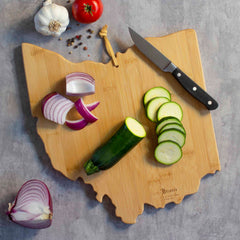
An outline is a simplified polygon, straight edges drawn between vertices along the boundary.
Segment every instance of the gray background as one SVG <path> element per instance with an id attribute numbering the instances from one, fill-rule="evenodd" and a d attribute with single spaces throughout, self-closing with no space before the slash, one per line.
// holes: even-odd
<path id="1" fill-rule="evenodd" d="M 51 37 L 45 37 L 34 31 L 33 17 L 43 1 L 37 0 L 0 0 L 0 6 L 0 94 L 1 98 L 0 107 L 0 239 L 34 239 L 38 240 L 53 239 L 143 239 L 190 240 L 194 239 L 209 240 L 238 240 L 240 235 L 240 200 L 239 177 L 240 167 L 239 149 L 240 132 L 239 123 L 240 117 L 238 113 L 240 98 L 239 92 L 240 82 L 240 70 L 239 66 L 240 52 L 240 35 L 239 31 L 240 21 L 240 0 L 213 0 L 209 1 L 189 0 L 103 0 L 104 11 L 100 20 L 90 25 L 77 25 L 75 21 L 71 19 L 71 29 L 62 36 L 62 41 Z M 133 44 L 130 38 L 127 27 L 131 26 L 144 37 L 160 37 L 183 29 L 192 28 L 197 32 L 207 89 L 219 101 L 220 107 L 212 115 L 222 170 L 214 175 L 209 175 L 203 178 L 198 192 L 191 196 L 186 197 L 180 205 L 169 204 L 163 209 L 156 209 L 146 204 L 143 214 L 137 218 L 137 223 L 133 225 L 124 224 L 115 215 L 115 208 L 108 197 L 104 197 L 102 205 L 96 201 L 93 189 L 82 181 L 72 182 L 53 169 L 39 137 L 36 132 L 36 121 L 31 115 L 21 53 L 21 43 L 26 41 L 59 53 L 71 61 L 78 62 L 88 59 L 99 62 L 108 62 L 109 58 L 104 49 L 102 40 L 95 35 L 104 24 L 109 24 L 109 37 L 115 52 L 123 52 Z M 41 179 L 48 185 L 52 194 L 54 206 L 54 217 L 52 226 L 44 230 L 34 230 L 23 228 L 8 221 L 4 213 L 7 209 L 7 204 L 13 200 L 19 187 L 26 181 L 33 178 Z M 88 51 L 74 50 L 72 54 L 68 54 L 69 50 L 66 46 L 66 39 L 79 34 L 85 36 L 88 28 L 94 29 L 95 34 L 90 40 L 84 40 L 88 47 Z M 54 2 L 70 7 L 66 0 L 57 0 Z"/>

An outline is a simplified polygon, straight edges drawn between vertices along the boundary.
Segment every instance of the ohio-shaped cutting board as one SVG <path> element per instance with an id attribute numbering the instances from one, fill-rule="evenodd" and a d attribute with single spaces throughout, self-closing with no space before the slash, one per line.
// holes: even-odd
<path id="1" fill-rule="evenodd" d="M 172 202 L 179 204 L 186 195 L 197 193 L 201 178 L 207 174 L 220 170 L 220 165 L 214 130 L 210 113 L 203 105 L 189 95 L 176 81 L 170 74 L 162 72 L 145 57 L 139 51 L 135 46 L 130 47 L 125 53 L 117 53 L 119 68 L 114 67 L 111 62 L 105 64 L 88 61 L 73 63 L 56 53 L 28 43 L 23 43 L 22 48 L 26 78 L 32 115 L 37 118 L 37 131 L 43 142 L 48 155 L 54 168 L 71 180 L 76 180 L 80 177 L 87 183 L 93 186 L 98 201 L 102 202 L 103 196 L 107 194 L 116 208 L 116 215 L 120 217 L 124 223 L 136 223 L 137 216 L 143 212 L 145 203 L 161 209 L 168 203 Z M 180 104 L 183 110 L 183 124 L 186 130 L 186 142 L 183 148 L 183 158 L 178 162 L 170 166 L 164 166 L 154 160 L 154 150 L 157 145 L 157 137 L 155 133 L 155 124 L 146 118 L 142 100 L 145 92 L 149 89 L 158 86 L 162 86 L 169 90 L 172 96 L 172 100 Z M 96 87 L 95 94 L 84 97 L 84 102 L 89 103 L 100 100 L 100 104 L 93 112 L 99 120 L 79 131 L 74 131 L 64 126 L 58 125 L 44 118 L 41 111 L 41 101 L 46 94 L 56 91 L 65 96 L 65 79 L 66 75 L 73 72 L 84 72 L 89 74 L 95 79 Z M 91 156 L 96 149 L 113 135 L 128 115 L 142 123 L 148 135 L 132 150 L 110 169 L 88 176 L 84 172 L 83 165 Z M 196 33 L 193 29 L 188 29 L 159 38 L 147 38 L 156 48 L 160 50 L 198 84 L 206 90 Z M 79 117 L 74 112 L 72 117 Z"/>

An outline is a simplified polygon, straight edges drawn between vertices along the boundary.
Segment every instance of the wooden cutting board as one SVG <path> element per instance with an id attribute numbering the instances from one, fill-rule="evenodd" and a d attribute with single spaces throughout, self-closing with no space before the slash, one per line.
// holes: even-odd
<path id="1" fill-rule="evenodd" d="M 163 208 L 169 202 L 180 203 L 186 195 L 192 194 L 198 191 L 201 178 L 207 174 L 220 170 L 220 166 L 217 148 L 211 116 L 209 111 L 189 95 L 185 91 L 170 74 L 163 72 L 156 67 L 133 46 L 124 53 L 117 53 L 119 68 L 114 67 L 111 62 L 105 64 L 88 61 L 73 63 L 56 53 L 28 43 L 22 43 L 22 49 L 28 90 L 32 115 L 38 118 L 37 125 L 37 131 L 44 143 L 45 149 L 55 169 L 61 172 L 68 178 L 72 180 L 83 178 L 84 182 L 92 185 L 97 194 L 96 199 L 102 203 L 103 196 L 107 194 L 116 208 L 116 214 L 126 223 L 135 223 L 137 216 L 143 212 L 145 202 L 157 208 Z M 146 118 L 142 101 L 142 97 L 147 90 L 156 86 L 163 86 L 171 92 L 173 100 L 179 103 L 183 109 L 183 123 L 187 133 L 186 143 L 183 148 L 183 158 L 177 163 L 171 166 L 164 166 L 154 160 L 154 150 L 157 145 L 157 138 L 154 130 L 156 125 Z M 55 90 L 65 96 L 65 76 L 70 73 L 79 71 L 88 73 L 93 76 L 96 82 L 96 94 L 84 97 L 85 104 L 100 100 L 100 104 L 93 112 L 100 120 L 79 131 L 73 131 L 64 126 L 58 125 L 45 119 L 41 112 L 40 102 L 45 95 Z M 147 137 L 115 165 L 110 169 L 87 177 L 83 170 L 83 163 L 89 159 L 94 150 L 107 140 L 118 128 L 127 116 L 134 117 L 142 123 L 147 132 Z M 164 37 L 147 39 L 157 48 L 161 51 L 204 89 L 205 85 L 196 33 L 194 30 L 188 29 Z M 72 112 L 72 118 L 77 114 Z"/>

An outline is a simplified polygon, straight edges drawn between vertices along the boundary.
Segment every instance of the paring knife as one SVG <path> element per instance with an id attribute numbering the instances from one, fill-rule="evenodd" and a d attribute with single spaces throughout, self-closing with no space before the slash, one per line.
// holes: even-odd
<path id="1" fill-rule="evenodd" d="M 208 110 L 213 110 L 217 108 L 218 107 L 218 103 L 207 93 L 191 79 L 183 72 L 158 50 L 146 40 L 129 27 L 129 31 L 132 39 L 135 44 L 140 51 L 150 60 L 163 71 L 171 73 L 174 77 L 182 86 L 189 93 L 195 98 L 207 107 Z"/>

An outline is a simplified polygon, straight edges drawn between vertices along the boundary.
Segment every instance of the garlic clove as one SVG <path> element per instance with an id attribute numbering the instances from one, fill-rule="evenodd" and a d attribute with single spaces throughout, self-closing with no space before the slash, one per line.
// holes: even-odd
<path id="1" fill-rule="evenodd" d="M 61 30 L 60 31 L 64 29 L 65 28 L 66 30 L 66 26 L 67 27 L 69 23 L 65 22 L 66 23 L 62 23 L 61 26 Z"/>
<path id="2" fill-rule="evenodd" d="M 58 37 L 63 33 L 59 32 L 53 32 L 51 35 L 54 37 Z"/>
<path id="3" fill-rule="evenodd" d="M 59 32 L 64 32 L 65 31 L 67 26 L 63 26 L 61 27 Z"/>
<path id="4" fill-rule="evenodd" d="M 38 25 L 34 28 L 36 28 L 36 31 L 40 32 L 42 35 L 49 36 L 50 34 L 49 35 L 49 30 L 47 26 L 38 26 Z"/>
<path id="5" fill-rule="evenodd" d="M 39 14 L 43 16 L 42 17 L 46 18 L 49 22 L 50 19 L 53 19 L 53 14 L 52 16 L 51 9 L 52 5 L 48 5 L 43 7 L 39 10 Z"/>
<path id="6" fill-rule="evenodd" d="M 37 22 L 37 27 L 39 25 L 43 26 L 47 26 L 49 23 L 48 17 L 47 19 L 44 15 L 45 14 L 38 13 L 40 14 L 36 15 L 35 14 L 34 21 Z"/>
<path id="7" fill-rule="evenodd" d="M 52 16 L 54 16 L 54 19 L 60 21 L 60 23 L 62 18 L 64 22 L 65 19 L 65 16 L 68 15 L 68 11 L 67 13 L 64 11 L 67 11 L 66 8 L 55 4 L 52 4 L 50 9 L 49 10 Z"/>

